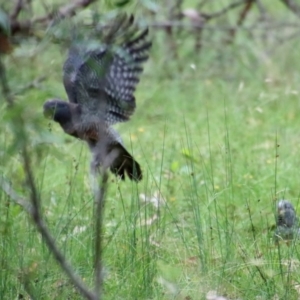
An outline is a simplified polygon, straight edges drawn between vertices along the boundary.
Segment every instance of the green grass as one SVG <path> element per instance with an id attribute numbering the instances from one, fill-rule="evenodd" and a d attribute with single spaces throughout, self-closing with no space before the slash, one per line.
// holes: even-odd
<path id="1" fill-rule="evenodd" d="M 179 49 L 181 60 L 177 62 L 168 57 L 163 35 L 159 32 L 154 38 L 154 46 L 136 95 L 138 107 L 131 121 L 117 126 L 126 145 L 143 167 L 144 179 L 137 185 L 128 181 L 118 182 L 111 174 L 105 210 L 104 254 L 105 276 L 104 291 L 105 299 L 204 299 L 207 292 L 214 290 L 230 299 L 299 299 L 299 245 L 274 245 L 272 239 L 275 222 L 273 205 L 277 199 L 286 198 L 299 208 L 300 125 L 299 110 L 299 42 L 294 40 L 274 48 L 275 42 L 264 43 L 259 39 L 250 40 L 242 33 L 236 37 L 236 43 L 221 50 L 212 38 L 197 58 L 191 51 L 192 38 L 186 36 Z M 89 167 L 90 153 L 82 142 L 65 136 L 57 124 L 50 123 L 42 117 L 42 103 L 49 97 L 66 98 L 60 77 L 61 67 L 65 54 L 57 45 L 49 45 L 41 51 L 40 47 L 29 43 L 16 50 L 13 56 L 6 58 L 10 86 L 16 88 L 45 73 L 47 78 L 40 88 L 28 91 L 17 96 L 17 102 L 25 119 L 35 178 L 42 201 L 44 215 L 58 244 L 87 284 L 93 285 L 93 196 L 90 184 Z M 6 196 L 4 192 L 0 191 L 1 214 L 0 219 L 0 299 L 28 298 L 26 288 L 38 299 L 80 299 L 79 295 L 57 265 L 28 216 Z M 0 171 L 23 197 L 28 197 L 29 192 L 25 182 L 14 126 L 4 104 L 1 104 Z M 159 192 L 164 200 L 158 208 L 140 200 L 140 194 L 151 197 Z M 38 51 L 29 60 L 27 56 L 30 51 Z"/>

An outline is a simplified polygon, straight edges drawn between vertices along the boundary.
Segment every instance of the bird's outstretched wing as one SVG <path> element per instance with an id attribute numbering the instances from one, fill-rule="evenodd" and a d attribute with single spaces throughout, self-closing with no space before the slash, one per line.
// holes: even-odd
<path id="1" fill-rule="evenodd" d="M 70 102 L 81 104 L 86 115 L 95 115 L 102 121 L 111 124 L 128 120 L 135 110 L 135 100 L 134 93 L 136 86 L 139 81 L 139 76 L 143 70 L 142 65 L 148 58 L 148 53 L 152 43 L 148 41 L 148 29 L 141 30 L 134 23 L 133 16 L 120 15 L 114 22 L 106 34 L 101 37 L 101 42 L 89 39 L 86 43 L 81 40 L 70 47 L 69 54 L 64 66 L 64 74 L 63 79 L 66 91 Z"/>

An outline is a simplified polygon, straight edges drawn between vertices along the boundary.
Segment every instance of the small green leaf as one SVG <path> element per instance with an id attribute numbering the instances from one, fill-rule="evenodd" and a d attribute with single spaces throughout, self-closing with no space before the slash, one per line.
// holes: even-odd
<path id="1" fill-rule="evenodd" d="M 183 156 L 191 161 L 196 162 L 198 162 L 197 158 L 193 156 L 188 148 L 183 148 L 181 151 L 181 153 Z"/>
<path id="2" fill-rule="evenodd" d="M 170 169 L 173 173 L 174 172 L 178 171 L 179 167 L 179 162 L 177 161 L 173 161 L 170 167 Z"/>

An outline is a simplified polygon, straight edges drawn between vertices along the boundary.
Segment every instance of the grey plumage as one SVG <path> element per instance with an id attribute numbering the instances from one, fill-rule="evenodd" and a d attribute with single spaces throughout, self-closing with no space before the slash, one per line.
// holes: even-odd
<path id="1" fill-rule="evenodd" d="M 102 35 L 101 44 L 97 40 L 81 41 L 76 41 L 70 46 L 68 57 L 64 64 L 63 71 L 63 82 L 70 102 L 66 102 L 56 99 L 48 101 L 44 104 L 44 113 L 50 116 L 59 123 L 66 133 L 84 140 L 88 143 L 93 155 L 92 168 L 102 165 L 106 165 L 105 159 L 111 156 L 109 152 L 114 152 L 113 158 L 108 165 L 112 171 L 123 179 L 126 172 L 130 179 L 140 180 L 142 176 L 141 168 L 124 147 L 118 133 L 110 127 L 114 123 L 128 121 L 136 108 L 134 92 L 139 81 L 139 77 L 143 69 L 142 65 L 148 58 L 148 54 L 152 43 L 147 40 L 148 34 L 148 29 L 140 30 L 134 23 L 133 17 L 128 17 L 123 14 L 116 18 L 106 34 Z M 68 105 L 68 111 L 64 103 Z"/>
<path id="2" fill-rule="evenodd" d="M 298 219 L 296 215 L 296 212 L 293 206 L 289 201 L 285 200 L 280 200 L 277 205 L 277 214 L 276 227 L 274 235 L 274 239 L 277 244 L 280 240 L 292 241 L 290 240 L 292 240 L 299 237 L 300 232 Z"/>

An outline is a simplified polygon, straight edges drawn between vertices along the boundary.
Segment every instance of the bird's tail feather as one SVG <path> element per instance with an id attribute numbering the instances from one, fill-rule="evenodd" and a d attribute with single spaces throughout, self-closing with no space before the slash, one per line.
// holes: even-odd
<path id="1" fill-rule="evenodd" d="M 109 152 L 116 151 L 117 151 L 118 155 L 117 154 L 112 162 L 111 161 L 110 168 L 111 172 L 118 176 L 123 180 L 125 179 L 125 173 L 131 180 L 140 181 L 142 178 L 142 172 L 141 168 L 139 164 L 127 150 L 119 143 L 118 144 L 114 144 L 110 146 Z"/>

